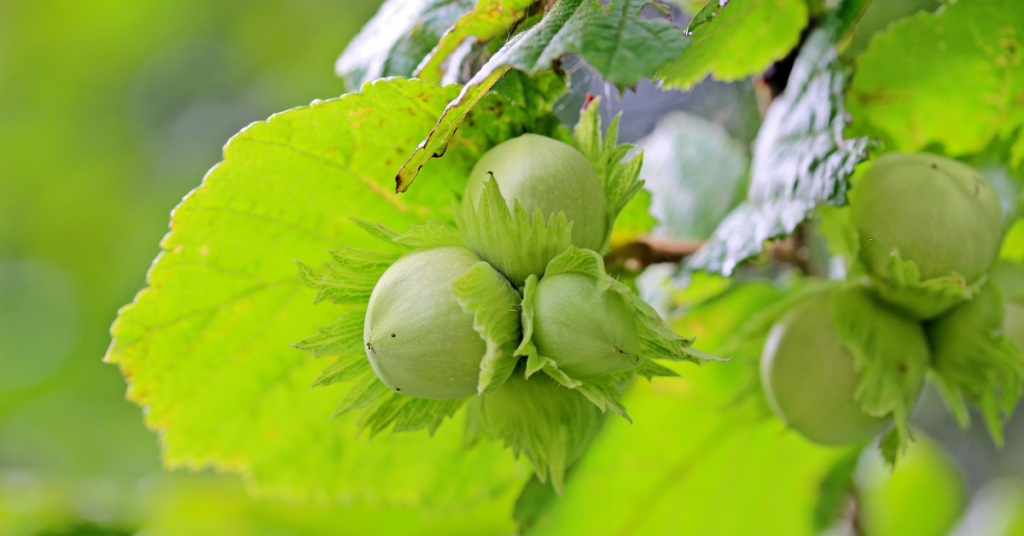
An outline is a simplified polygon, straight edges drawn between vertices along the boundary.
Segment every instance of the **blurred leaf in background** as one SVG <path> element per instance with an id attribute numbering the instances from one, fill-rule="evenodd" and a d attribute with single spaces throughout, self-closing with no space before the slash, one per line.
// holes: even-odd
<path id="1" fill-rule="evenodd" d="M 645 149 L 644 167 L 642 173 L 646 180 L 645 189 L 652 193 L 650 212 L 660 222 L 655 232 L 660 236 L 674 239 L 700 241 L 708 238 L 727 213 L 744 197 L 749 168 L 749 152 L 742 144 L 731 137 L 722 126 L 700 117 L 683 112 L 675 112 L 662 119 L 654 131 L 641 144 Z"/>
<path id="2" fill-rule="evenodd" d="M 960 156 L 981 151 L 997 136 L 1013 142 L 1012 157 L 1015 164 L 1024 159 L 1024 137 L 1019 134 L 1024 121 L 1024 63 L 1021 59 L 1021 36 L 1024 31 L 1024 12 L 1016 0 L 975 0 L 949 4 L 937 14 L 922 12 L 903 20 L 873 39 L 865 53 L 856 60 L 857 69 L 847 99 L 847 106 L 854 120 L 851 130 L 859 134 L 879 135 L 885 142 L 888 150 L 918 151 L 935 144 L 951 156 Z"/>
<path id="3" fill-rule="evenodd" d="M 78 307 L 74 290 L 66 272 L 51 264 L 40 260 L 0 263 L 0 326 L 0 392 L 22 389 L 39 383 L 54 373 L 68 357 L 78 337 Z"/>

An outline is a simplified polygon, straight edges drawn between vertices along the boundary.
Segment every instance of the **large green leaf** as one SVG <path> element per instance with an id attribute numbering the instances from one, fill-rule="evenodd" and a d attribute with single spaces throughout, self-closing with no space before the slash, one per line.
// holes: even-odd
<path id="1" fill-rule="evenodd" d="M 845 139 L 843 133 L 847 119 L 843 104 L 843 94 L 846 76 L 837 55 L 835 43 L 841 32 L 827 25 L 812 32 L 797 57 L 785 92 L 774 101 L 768 111 L 754 146 L 750 186 L 747 199 L 729 214 L 706 243 L 689 261 L 689 266 L 729 275 L 741 261 L 762 252 L 764 240 L 790 234 L 821 203 L 844 205 L 848 181 L 856 164 L 866 159 L 870 142 L 868 138 Z"/>
<path id="2" fill-rule="evenodd" d="M 510 68 L 532 74 L 549 69 L 565 54 L 579 54 L 608 80 L 621 88 L 634 85 L 641 77 L 652 77 L 660 66 L 680 53 L 688 42 L 682 31 L 665 19 L 641 20 L 638 13 L 645 4 L 642 0 L 611 0 L 607 7 L 598 0 L 558 0 L 539 23 L 513 38 L 487 61 L 445 110 L 436 127 L 410 157 L 399 173 L 398 190 L 404 191 L 429 159 L 443 155 L 451 138 L 480 97 Z"/>
<path id="3" fill-rule="evenodd" d="M 351 41 L 336 62 L 335 69 L 338 75 L 343 77 L 351 90 L 358 89 L 363 83 L 384 77 L 393 76 L 410 77 L 417 67 L 439 42 L 446 30 L 468 11 L 473 8 L 474 0 L 387 0 L 381 7 L 378 12 Z"/>
<path id="4" fill-rule="evenodd" d="M 570 471 L 564 496 L 555 503 L 523 505 L 529 485 L 517 505 L 517 516 L 532 525 L 529 535 L 622 534 L 747 534 L 812 535 L 812 515 L 820 487 L 833 463 L 845 451 L 815 447 L 771 416 L 765 399 L 756 388 L 758 343 L 750 348 L 728 354 L 735 362 L 722 366 L 705 367 L 675 366 L 681 377 L 637 382 L 624 397 L 637 419 L 632 423 L 612 418 L 583 459 Z M 728 340 L 784 295 L 773 285 L 762 281 L 741 283 L 697 307 L 672 326 L 683 333 L 696 333 L 708 351 L 725 352 Z"/>
<path id="5" fill-rule="evenodd" d="M 736 80 L 764 71 L 774 62 L 784 57 L 798 44 L 801 33 L 808 21 L 807 1 L 803 0 L 711 0 L 694 16 L 686 30 L 692 37 L 692 45 L 678 58 L 661 69 L 660 76 L 668 87 L 687 89 L 711 74 L 719 80 Z"/>
<path id="6" fill-rule="evenodd" d="M 128 397 L 146 409 L 145 423 L 160 433 L 167 467 L 213 467 L 243 472 L 264 490 L 302 495 L 362 498 L 391 502 L 443 503 L 456 500 L 463 504 L 496 497 L 519 485 L 511 455 L 490 441 L 464 451 L 460 423 L 447 423 L 430 439 L 425 431 L 355 439 L 355 414 L 327 420 L 350 385 L 349 381 L 309 390 L 324 364 L 288 345 L 334 321 L 347 307 L 314 303 L 315 291 L 302 287 L 292 258 L 317 265 L 339 246 L 378 247 L 379 241 L 363 231 L 352 217 L 378 221 L 401 231 L 435 216 L 449 221 L 453 194 L 462 191 L 470 166 L 492 143 L 484 134 L 507 137 L 516 126 L 507 112 L 500 122 L 490 113 L 496 100 L 477 109 L 443 164 L 428 169 L 420 186 L 401 196 L 392 191 L 394 172 L 404 157 L 426 134 L 459 87 L 441 88 L 429 82 L 387 79 L 364 86 L 363 92 L 287 111 L 246 128 L 226 145 L 225 158 L 172 214 L 171 230 L 162 243 L 164 251 L 150 270 L 149 287 L 120 312 L 107 360 L 118 364 L 131 383 Z"/>
<path id="7" fill-rule="evenodd" d="M 902 22 L 874 39 L 868 51 L 859 58 L 847 101 L 857 132 L 876 133 L 884 138 L 890 150 L 916 151 L 934 143 L 941 144 L 950 155 L 963 155 L 981 151 L 995 136 L 1018 138 L 1013 152 L 1018 161 L 1024 157 L 1024 137 L 1018 137 L 1017 129 L 1024 126 L 1024 63 L 1021 50 L 1024 33 L 1024 10 L 1018 0 L 972 0 L 951 3 L 937 15 L 921 13 Z"/>
<path id="8" fill-rule="evenodd" d="M 748 403 L 739 408 L 725 409 L 726 397 L 735 388 L 712 376 L 731 376 L 732 372 L 678 368 L 683 378 L 637 382 L 624 400 L 637 417 L 632 425 L 621 419 L 612 419 L 567 480 L 565 495 L 537 520 L 531 535 L 622 534 L 676 534 L 727 535 L 746 534 L 811 535 L 813 510 L 820 483 L 840 451 L 815 447 L 795 433 L 785 433 L 779 421 L 763 417 Z"/>
<path id="9" fill-rule="evenodd" d="M 480 43 L 502 35 L 509 35 L 518 21 L 529 13 L 530 6 L 534 4 L 534 0 L 479 0 L 471 11 L 460 18 L 441 38 L 437 45 L 416 69 L 415 76 L 440 83 L 445 72 L 444 63 L 455 54 L 457 50 L 468 38 L 473 37 Z"/>

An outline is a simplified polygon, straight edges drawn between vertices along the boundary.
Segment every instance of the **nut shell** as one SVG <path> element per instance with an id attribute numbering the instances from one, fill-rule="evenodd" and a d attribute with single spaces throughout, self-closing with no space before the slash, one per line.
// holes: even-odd
<path id="1" fill-rule="evenodd" d="M 534 330 L 532 339 L 540 355 L 553 359 L 561 370 L 572 377 L 580 379 L 631 370 L 641 363 L 641 346 L 632 308 L 618 292 L 610 289 L 603 291 L 598 289 L 596 278 L 587 274 L 569 272 L 543 278 L 537 285 L 534 301 Z"/>
<path id="2" fill-rule="evenodd" d="M 607 232 L 607 205 L 602 182 L 587 159 L 578 151 L 566 143 L 541 135 L 525 134 L 497 145 L 482 156 L 471 172 L 467 185 L 467 193 L 473 204 L 479 200 L 484 182 L 493 176 L 510 209 L 514 208 L 514 200 L 518 200 L 531 217 L 537 208 L 547 217 L 564 211 L 567 220 L 572 222 L 572 243 L 578 247 L 600 251 L 604 244 Z"/>
<path id="3" fill-rule="evenodd" d="M 473 328 L 474 315 L 462 309 L 451 289 L 453 281 L 462 275 L 481 259 L 463 247 L 446 246 L 413 251 L 400 258 L 383 274 L 371 294 L 364 324 L 364 342 L 367 357 L 377 375 L 386 386 L 402 394 L 425 399 L 453 399 L 476 395 L 481 361 L 486 351 L 486 343 Z"/>
<path id="4" fill-rule="evenodd" d="M 804 305 L 799 305 L 773 327 L 765 345 L 761 362 L 761 376 L 766 395 L 775 412 L 791 427 L 809 439 L 820 444 L 837 445 L 867 440 L 876 435 L 890 419 L 872 417 L 862 410 L 854 395 L 861 376 L 855 369 L 853 356 L 842 344 L 830 318 L 830 293 L 823 293 L 816 296 Z"/>
<path id="5" fill-rule="evenodd" d="M 849 192 L 853 222 L 860 235 L 861 257 L 870 272 L 885 280 L 891 255 L 898 250 L 903 260 L 915 262 L 920 271 L 922 280 L 951 275 L 954 271 L 970 282 L 975 281 L 987 271 L 995 259 L 1000 245 L 1002 212 L 997 194 L 987 180 L 972 168 L 954 160 L 931 154 L 888 153 L 872 164 Z"/>

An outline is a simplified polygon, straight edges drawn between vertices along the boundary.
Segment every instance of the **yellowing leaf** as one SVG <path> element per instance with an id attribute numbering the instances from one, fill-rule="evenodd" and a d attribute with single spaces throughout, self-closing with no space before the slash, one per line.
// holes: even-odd
<path id="1" fill-rule="evenodd" d="M 129 399 L 146 408 L 146 424 L 159 431 L 167 467 L 213 467 L 243 472 L 263 490 L 333 499 L 339 497 L 420 504 L 469 503 L 496 498 L 519 486 L 511 455 L 494 442 L 482 442 L 470 450 L 463 449 L 460 423 L 443 425 L 431 439 L 425 431 L 355 439 L 356 413 L 328 421 L 351 381 L 309 390 L 324 364 L 290 345 L 359 305 L 314 305 L 315 291 L 302 287 L 292 259 L 317 264 L 341 246 L 378 248 L 377 240 L 362 230 L 352 216 L 401 230 L 435 217 L 450 221 L 452 192 L 461 192 L 471 165 L 491 142 L 473 126 L 466 126 L 443 164 L 426 171 L 422 183 L 402 196 L 393 192 L 393 175 L 406 155 L 431 129 L 445 105 L 458 93 L 459 87 L 441 88 L 429 82 L 388 79 L 364 86 L 363 92 L 291 110 L 250 126 L 227 143 L 224 159 L 172 214 L 171 230 L 149 275 L 148 286 L 119 315 L 106 361 L 118 364 L 130 382 Z M 492 136 L 502 135 L 485 117 L 488 105 L 480 106 L 477 124 Z"/>
<path id="2" fill-rule="evenodd" d="M 995 136 L 1014 137 L 1024 122 L 1024 12 L 1019 0 L 972 0 L 950 3 L 937 15 L 921 13 L 898 24 L 874 39 L 868 51 L 859 58 L 847 101 L 855 130 L 867 133 L 883 132 L 889 150 L 918 151 L 933 143 L 941 144 L 950 155 L 970 154 L 983 149 Z M 1024 156 L 1018 142 L 1017 157 Z"/>
<path id="3" fill-rule="evenodd" d="M 667 87 L 688 89 L 710 74 L 720 80 L 732 81 L 762 72 L 778 60 L 783 58 L 798 44 L 801 32 L 808 23 L 807 3 L 803 0 L 710 0 L 691 21 L 687 29 L 692 36 L 692 44 L 681 56 L 664 67 L 660 74 Z"/>

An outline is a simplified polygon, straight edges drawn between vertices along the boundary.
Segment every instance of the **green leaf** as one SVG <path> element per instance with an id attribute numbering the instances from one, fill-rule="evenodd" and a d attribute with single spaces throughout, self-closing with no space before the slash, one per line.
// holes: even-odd
<path id="1" fill-rule="evenodd" d="M 764 71 L 776 61 L 785 57 L 799 42 L 801 33 L 808 22 L 807 3 L 803 0 L 709 0 L 688 25 L 686 32 L 692 39 L 691 45 L 681 56 L 664 67 L 659 74 L 667 87 L 688 89 L 711 73 L 717 79 L 729 81 L 741 79 Z"/>
<path id="2" fill-rule="evenodd" d="M 856 491 L 854 487 L 854 474 L 861 456 L 861 448 L 858 447 L 850 450 L 836 462 L 819 485 L 818 499 L 814 509 L 813 518 L 815 532 L 823 533 L 835 524 L 843 515 L 849 504 L 854 498 Z"/>
<path id="3" fill-rule="evenodd" d="M 567 222 L 564 213 L 553 214 L 546 220 L 540 209 L 536 209 L 531 217 L 516 199 L 511 212 L 493 177 L 485 181 L 475 207 L 468 197 L 454 207 L 453 212 L 457 227 L 463 239 L 475 253 L 486 259 L 518 288 L 523 286 L 528 275 L 541 275 L 549 261 L 571 245 L 571 223 Z"/>
<path id="4" fill-rule="evenodd" d="M 622 394 L 616 383 L 616 379 L 612 377 L 599 377 L 583 380 L 575 389 L 583 395 L 603 412 L 610 410 L 614 413 L 632 423 L 632 419 L 628 415 L 625 408 L 620 401 Z"/>
<path id="5" fill-rule="evenodd" d="M 699 368 L 680 369 L 684 377 L 661 383 L 637 382 L 626 395 L 625 403 L 637 418 L 632 424 L 620 419 L 611 419 L 566 480 L 566 494 L 538 515 L 529 536 L 612 534 L 742 534 L 812 536 L 811 518 L 817 495 L 816 483 L 821 481 L 837 457 L 837 450 L 814 446 L 795 433 L 785 433 L 780 422 L 755 416 L 754 404 L 730 405 L 723 380 L 734 372 L 725 367 Z"/>
<path id="6" fill-rule="evenodd" d="M 745 347 L 755 346 L 759 348 L 767 337 L 773 326 L 795 307 L 815 296 L 838 286 L 840 282 L 825 280 L 813 280 L 801 280 L 783 296 L 778 297 L 759 310 L 753 312 L 734 333 L 730 333 L 726 341 L 723 341 L 723 347 L 717 350 L 721 353 L 729 353 Z"/>
<path id="7" fill-rule="evenodd" d="M 341 356 L 355 353 L 363 356 L 363 332 L 366 308 L 361 308 L 347 312 L 334 322 L 326 326 L 318 327 L 316 335 L 304 339 L 291 345 L 295 348 L 312 353 L 316 358 L 327 356 Z"/>
<path id="8" fill-rule="evenodd" d="M 504 441 L 517 456 L 522 453 L 529 459 L 539 480 L 544 483 L 550 477 L 552 486 L 560 496 L 564 490 L 564 475 L 567 467 L 578 459 L 600 429 L 604 419 L 595 406 L 576 390 L 566 390 L 544 374 L 527 379 L 520 368 L 516 370 L 503 388 L 488 396 L 474 398 L 472 403 L 478 406 L 487 434 Z"/>
<path id="9" fill-rule="evenodd" d="M 394 425 L 392 429 L 394 433 L 411 432 L 426 429 L 432 438 L 445 419 L 453 416 L 465 403 L 468 399 L 440 400 L 431 400 L 415 398 L 396 393 L 386 388 L 374 375 L 373 377 L 379 386 L 373 391 L 377 396 L 361 414 L 356 422 L 357 435 L 367 429 L 371 439 Z"/>
<path id="10" fill-rule="evenodd" d="M 512 517 L 519 525 L 519 534 L 530 534 L 531 529 L 540 517 L 548 511 L 558 501 L 558 495 L 552 486 L 545 485 L 535 474 L 523 489 L 516 501 Z M 564 478 L 568 479 L 571 475 L 572 467 L 568 467 Z"/>
<path id="11" fill-rule="evenodd" d="M 846 117 L 842 102 L 845 79 L 844 68 L 838 59 L 832 29 L 818 29 L 811 33 L 797 57 L 785 92 L 772 103 L 754 145 L 750 187 L 747 200 L 730 213 L 706 243 L 689 261 L 690 267 L 729 275 L 740 262 L 761 252 L 765 240 L 791 234 L 816 206 L 822 203 L 837 205 L 845 204 L 845 193 L 855 165 L 866 159 L 871 142 L 867 138 L 843 139 Z"/>
<path id="12" fill-rule="evenodd" d="M 896 467 L 899 458 L 901 454 L 907 447 L 906 442 L 902 439 L 901 434 L 897 428 L 891 428 L 880 437 L 879 442 L 879 452 L 883 459 L 889 467 Z"/>
<path id="13" fill-rule="evenodd" d="M 644 3 L 639 0 L 613 0 L 606 6 L 595 0 L 558 0 L 539 24 L 523 34 L 521 39 L 511 42 L 488 61 L 481 72 L 492 71 L 497 65 L 506 65 L 531 74 L 551 68 L 553 62 L 566 54 L 579 54 L 607 80 L 620 88 L 631 86 L 644 77 L 652 77 L 659 67 L 668 60 L 677 56 L 688 43 L 681 30 L 665 19 L 641 20 L 638 15 Z"/>
<path id="14" fill-rule="evenodd" d="M 567 133 L 559 118 L 552 113 L 553 106 L 567 93 L 568 76 L 559 71 L 543 71 L 532 75 L 512 69 L 499 79 L 491 88 L 490 93 L 504 98 L 507 103 L 523 117 L 523 127 L 516 135 L 526 132 L 544 135 L 566 141 Z"/>
<path id="15" fill-rule="evenodd" d="M 363 373 L 351 387 L 332 414 L 331 418 L 341 417 L 356 410 L 362 409 L 379 399 L 388 398 L 389 391 L 371 370 Z M 357 432 L 363 427 L 357 424 Z"/>
<path id="16" fill-rule="evenodd" d="M 602 134 L 599 110 L 600 98 L 591 100 L 589 105 L 583 112 L 574 130 L 573 144 L 589 161 L 604 184 L 605 197 L 608 211 L 606 228 L 608 233 L 601 251 L 605 252 L 608 248 L 618 216 L 642 188 L 645 182 L 638 179 L 643 163 L 643 155 L 642 151 L 628 161 L 624 161 L 626 156 L 635 146 L 626 144 L 617 145 L 618 124 L 621 114 L 614 118 L 606 131 Z"/>
<path id="17" fill-rule="evenodd" d="M 371 370 L 370 364 L 363 352 L 340 355 L 334 362 L 323 370 L 311 387 L 321 387 L 333 384 L 333 383 L 350 381 L 359 377 Z"/>
<path id="18" fill-rule="evenodd" d="M 444 157 L 449 143 L 468 117 L 470 126 L 480 132 L 488 133 L 493 132 L 494 145 L 511 137 L 527 132 L 560 137 L 561 127 L 556 117 L 551 114 L 551 105 L 565 90 L 564 77 L 555 73 L 539 74 L 533 78 L 517 71 L 502 79 L 508 68 L 503 68 L 477 83 L 471 80 L 441 114 L 435 126 L 399 170 L 396 179 L 396 191 L 404 192 L 417 176 L 420 170 L 430 159 Z M 474 106 L 486 95 L 490 100 L 490 110 L 473 111 Z"/>
<path id="19" fill-rule="evenodd" d="M 987 280 L 987 276 L 983 276 L 969 285 L 964 278 L 953 272 L 948 276 L 934 278 L 922 281 L 918 267 L 913 261 L 904 261 L 897 250 L 890 258 L 887 270 L 887 279 L 884 281 L 872 275 L 868 275 L 873 289 L 888 302 L 897 306 L 917 318 L 924 319 L 934 318 L 958 304 L 968 301 Z"/>
<path id="20" fill-rule="evenodd" d="M 933 353 L 933 376 L 948 405 L 964 428 L 971 422 L 964 399 L 978 407 L 996 444 L 1001 446 L 1003 442 L 1002 430 L 1024 392 L 1024 353 L 1001 332 L 1005 313 L 1004 295 L 998 285 L 990 282 L 981 288 L 972 300 L 955 308 L 926 326 Z"/>
<path id="21" fill-rule="evenodd" d="M 677 372 L 671 369 L 661 365 L 652 360 L 644 360 L 639 367 L 632 372 L 636 375 L 651 380 L 656 377 L 676 377 L 680 375 Z"/>
<path id="22" fill-rule="evenodd" d="M 509 35 L 519 20 L 527 15 L 535 0 L 478 0 L 477 4 L 441 36 L 440 40 L 434 48 L 423 60 L 414 73 L 416 77 L 440 83 L 444 72 L 444 64 L 467 38 L 475 37 L 478 42 L 484 42 L 496 37 Z"/>
<path id="23" fill-rule="evenodd" d="M 474 314 L 474 330 L 485 340 L 487 349 L 481 361 L 478 394 L 489 394 L 500 388 L 511 374 L 517 363 L 516 348 L 519 342 L 520 328 L 520 296 L 506 279 L 486 262 L 479 262 L 452 283 L 452 291 L 463 309 Z"/>
<path id="24" fill-rule="evenodd" d="M 949 155 L 963 155 L 979 152 L 995 138 L 1018 139 L 1018 130 L 1024 123 L 1024 66 L 1021 60 L 1021 38 L 1024 34 L 1024 11 L 1017 0 L 972 0 L 947 4 L 937 15 L 922 13 L 904 20 L 874 38 L 868 51 L 858 58 L 856 71 L 847 100 L 855 132 L 883 132 L 888 149 L 910 152 L 918 151 L 931 144 L 941 144 Z"/>
<path id="25" fill-rule="evenodd" d="M 367 302 L 374 287 L 381 276 L 399 256 L 397 253 L 388 253 L 345 246 L 341 249 L 329 251 L 332 260 L 323 262 L 323 273 L 318 273 L 303 262 L 297 261 L 301 281 L 308 287 L 318 291 L 313 303 L 319 303 L 325 299 L 337 304 L 349 304 L 354 305 L 363 304 Z"/>
<path id="26" fill-rule="evenodd" d="M 426 224 L 412 226 L 409 231 L 391 238 L 393 242 L 413 247 L 424 247 L 453 246 L 466 247 L 465 242 L 454 232 L 449 229 L 444 223 L 439 220 L 430 220 Z"/>
<path id="27" fill-rule="evenodd" d="M 350 90 L 357 90 L 363 83 L 390 76 L 411 77 L 416 68 L 439 42 L 443 33 L 473 7 L 473 0 L 387 0 L 381 7 L 378 12 L 349 43 L 335 65 L 336 73 L 344 78 Z"/>
<path id="28" fill-rule="evenodd" d="M 633 85 L 642 77 L 651 77 L 664 62 L 676 56 L 686 45 L 687 41 L 680 30 L 667 20 L 640 20 L 638 14 L 645 2 L 638 0 L 614 0 L 606 7 L 598 0 L 558 0 L 539 23 L 528 30 L 515 36 L 476 73 L 440 117 L 437 126 L 416 150 L 398 173 L 398 191 L 404 191 L 429 159 L 443 155 L 450 139 L 465 119 L 465 115 L 510 67 L 532 75 L 552 68 L 553 63 L 565 54 L 579 54 L 608 80 L 621 88 Z"/>
<path id="29" fill-rule="evenodd" d="M 852 286 L 842 289 L 836 289 L 831 298 L 831 312 L 834 326 L 844 346 L 854 356 L 854 364 L 861 377 L 855 395 L 863 410 L 870 415 L 878 417 L 892 415 L 902 450 L 911 436 L 908 419 L 920 393 L 929 367 L 930 357 L 924 334 L 918 323 L 877 302 L 864 286 Z"/>
<path id="30" fill-rule="evenodd" d="M 227 143 L 224 159 L 176 210 L 160 256 L 149 272 L 149 287 L 119 314 L 106 360 L 118 364 L 131 385 L 128 398 L 146 409 L 145 422 L 159 433 L 166 467 L 216 468 L 241 472 L 263 492 L 327 498 L 372 499 L 381 504 L 407 503 L 413 497 L 425 508 L 456 502 L 466 506 L 521 484 L 511 457 L 496 442 L 478 442 L 474 449 L 464 450 L 461 426 L 442 426 L 432 439 L 424 432 L 383 435 L 371 442 L 355 441 L 357 414 L 327 419 L 352 382 L 308 389 L 323 367 L 310 355 L 288 346 L 355 307 L 312 304 L 315 293 L 302 287 L 291 259 L 326 260 L 329 249 L 374 247 L 378 242 L 350 217 L 379 221 L 386 228 L 401 229 L 436 218 L 449 218 L 452 192 L 462 192 L 469 170 L 483 152 L 511 130 L 491 129 L 493 112 L 488 103 L 474 111 L 474 124 L 465 124 L 444 165 L 424 171 L 423 185 L 399 196 L 392 192 L 394 170 L 433 126 L 444 107 L 459 91 L 458 87 L 441 88 L 428 82 L 390 79 L 364 86 L 362 92 L 288 111 L 252 125 Z"/>
<path id="31" fill-rule="evenodd" d="M 549 277 L 564 273 L 575 272 L 589 275 L 597 279 L 597 287 L 600 292 L 612 288 L 626 288 L 627 293 L 629 288 L 619 283 L 605 272 L 603 258 L 594 251 L 571 246 L 550 261 L 545 270 L 543 277 Z"/>
<path id="32" fill-rule="evenodd" d="M 846 265 L 848 277 L 857 277 L 866 275 L 866 269 L 859 257 L 860 245 L 859 232 L 853 224 L 851 217 L 852 212 L 849 207 L 821 206 L 818 210 L 818 231 L 827 239 L 829 252 L 834 255 L 843 257 Z"/>
<path id="33" fill-rule="evenodd" d="M 430 159 L 444 156 L 453 137 L 474 106 L 482 99 L 487 92 L 510 67 L 502 67 L 484 77 L 477 76 L 470 80 L 457 97 L 451 101 L 440 115 L 436 125 L 416 148 L 399 170 L 395 180 L 397 192 L 405 192 L 417 177 L 423 167 Z"/>
<path id="34" fill-rule="evenodd" d="M 356 218 L 351 218 L 356 225 L 370 236 L 388 245 L 395 246 L 393 239 L 401 234 L 397 231 L 378 222 L 372 222 Z"/>
<path id="35" fill-rule="evenodd" d="M 652 201 L 652 196 L 648 191 L 641 189 L 623 209 L 617 217 L 609 239 L 609 247 L 614 248 L 634 242 L 646 235 L 650 234 L 657 224 L 657 220 L 650 214 L 650 208 Z"/>
<path id="36" fill-rule="evenodd" d="M 683 112 L 674 112 L 661 120 L 646 141 L 643 174 L 646 179 L 645 189 L 652 193 L 651 214 L 658 220 L 657 235 L 682 240 L 706 240 L 730 210 L 742 199 L 749 172 L 750 159 L 747 148 L 728 134 L 723 127 L 700 117 Z"/>

